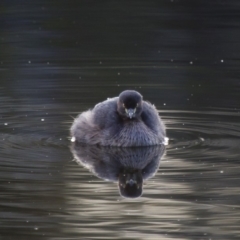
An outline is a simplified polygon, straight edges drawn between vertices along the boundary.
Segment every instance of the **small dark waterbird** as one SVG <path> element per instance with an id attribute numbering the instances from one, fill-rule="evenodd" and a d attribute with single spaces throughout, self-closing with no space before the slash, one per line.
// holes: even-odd
<path id="1" fill-rule="evenodd" d="M 139 92 L 132 90 L 127 90 L 120 93 L 119 97 L 115 97 L 102 102 L 98 104 L 92 109 L 81 113 L 74 121 L 70 130 L 72 138 L 72 141 L 94 145 L 108 146 L 127 147 L 150 146 L 164 144 L 166 135 L 165 127 L 155 107 L 151 103 L 144 101 L 142 96 Z"/>

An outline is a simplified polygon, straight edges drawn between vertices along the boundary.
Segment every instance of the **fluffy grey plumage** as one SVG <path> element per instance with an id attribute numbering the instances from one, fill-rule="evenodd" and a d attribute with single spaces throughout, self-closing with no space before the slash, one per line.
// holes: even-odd
<path id="1" fill-rule="evenodd" d="M 112 98 L 98 104 L 91 110 L 82 113 L 75 119 L 71 128 L 71 134 L 76 140 L 76 141 L 93 145 L 112 146 L 125 147 L 158 145 L 164 143 L 165 131 L 165 127 L 161 120 L 155 107 L 151 104 L 142 100 L 142 96 L 137 91 L 126 90 L 119 95 L 119 97 Z"/>

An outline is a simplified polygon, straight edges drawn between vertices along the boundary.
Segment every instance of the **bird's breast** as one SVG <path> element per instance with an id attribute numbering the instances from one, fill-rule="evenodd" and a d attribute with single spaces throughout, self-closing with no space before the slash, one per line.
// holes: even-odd
<path id="1" fill-rule="evenodd" d="M 160 143 L 160 141 L 157 135 L 152 132 L 143 122 L 137 120 L 134 120 L 130 121 L 125 121 L 122 125 L 118 130 L 117 132 L 110 140 L 114 145 L 119 146 L 143 146 L 156 145 Z"/>

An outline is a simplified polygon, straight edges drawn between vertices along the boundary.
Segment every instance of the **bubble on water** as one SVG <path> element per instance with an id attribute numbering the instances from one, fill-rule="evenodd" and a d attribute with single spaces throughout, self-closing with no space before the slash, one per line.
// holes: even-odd
<path id="1" fill-rule="evenodd" d="M 169 144 L 169 138 L 167 137 L 165 137 L 163 143 L 165 146 Z"/>
<path id="2" fill-rule="evenodd" d="M 75 136 L 74 138 L 73 136 L 71 139 L 71 142 L 75 142 L 76 140 Z"/>
<path id="3" fill-rule="evenodd" d="M 224 173 L 225 172 L 221 170 L 220 173 Z"/>
<path id="4" fill-rule="evenodd" d="M 9 125 L 7 124 L 9 123 L 4 123 L 5 126 Z"/>
<path id="5" fill-rule="evenodd" d="M 41 119 L 41 121 L 45 121 L 45 119 Z"/>

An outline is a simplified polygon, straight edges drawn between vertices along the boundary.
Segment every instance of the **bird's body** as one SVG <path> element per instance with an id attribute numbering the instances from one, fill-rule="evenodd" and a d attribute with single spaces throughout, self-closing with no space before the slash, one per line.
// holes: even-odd
<path id="1" fill-rule="evenodd" d="M 111 146 L 124 147 L 147 146 L 163 144 L 166 134 L 164 125 L 161 120 L 155 107 L 151 104 L 141 99 L 136 99 L 137 93 L 140 97 L 141 95 L 135 91 L 128 91 L 130 90 L 122 92 L 119 97 L 109 99 L 98 104 L 91 110 L 82 113 L 76 118 L 71 128 L 71 134 L 75 139 L 76 141 L 88 144 L 94 145 Z M 127 100 L 123 96 L 123 92 L 127 96 Z M 130 108 L 126 108 L 129 104 Z"/>

